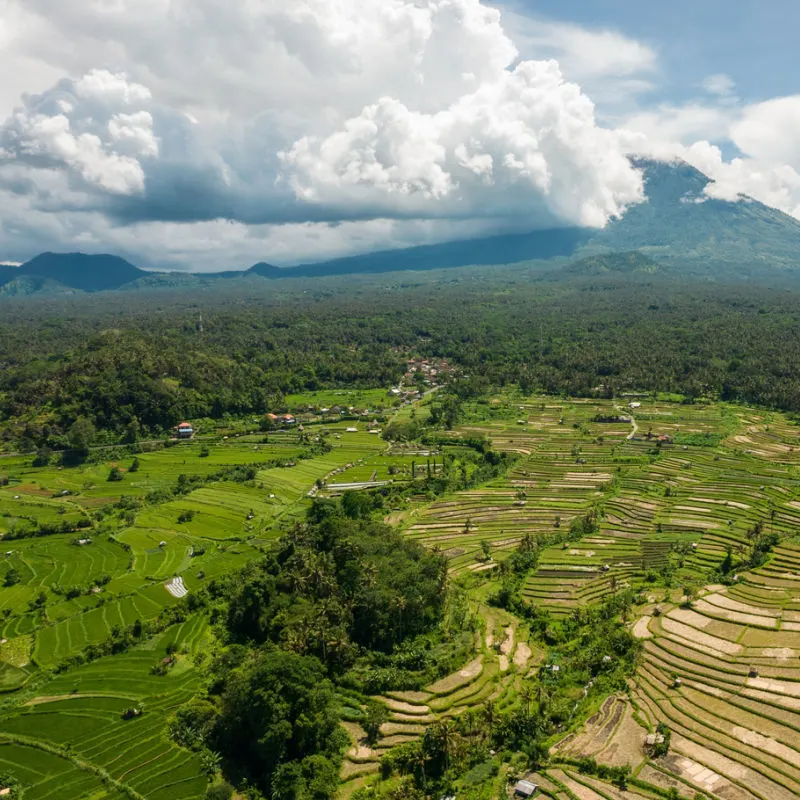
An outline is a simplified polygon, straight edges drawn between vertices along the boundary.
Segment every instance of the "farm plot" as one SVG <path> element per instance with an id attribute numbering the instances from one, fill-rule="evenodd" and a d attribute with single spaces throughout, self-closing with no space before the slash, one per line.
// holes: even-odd
<path id="1" fill-rule="evenodd" d="M 29 625 L 37 630 L 34 662 L 48 667 L 108 638 L 111 629 L 155 618 L 165 606 L 176 602 L 181 593 L 170 592 L 166 584 L 179 576 L 184 590 L 191 591 L 211 579 L 243 565 L 258 554 L 258 545 L 275 534 L 278 523 L 301 513 L 314 482 L 351 461 L 374 454 L 386 446 L 382 441 L 364 434 L 338 444 L 325 456 L 295 461 L 292 466 L 259 470 L 256 480 L 247 484 L 222 482 L 204 486 L 182 497 L 139 511 L 132 526 L 115 537 L 129 551 L 101 536 L 84 546 L 69 545 L 73 537 L 53 537 L 15 542 L 5 564 L 0 560 L 0 577 L 15 564 L 23 578 L 13 587 L 0 589 L 0 607 L 23 608 L 43 589 L 47 597 L 47 614 L 44 621 L 28 614 Z M 80 584 L 88 592 L 68 601 L 53 593 L 53 584 L 69 587 Z M 11 629 L 11 619 L 4 629 L 13 634 L 29 632 L 29 628 Z M 175 447 L 162 452 L 172 458 Z M 230 448 L 241 457 L 243 449 Z M 89 584 L 97 586 L 96 595 Z"/>
<path id="2" fill-rule="evenodd" d="M 510 615 L 484 608 L 481 613 L 486 617 L 489 632 L 496 628 L 500 632 L 496 638 L 491 632 L 481 643 L 476 655 L 460 669 L 419 691 L 396 691 L 374 698 L 386 706 L 390 718 L 381 728 L 379 741 L 373 746 L 367 745 L 365 732 L 357 722 L 344 723 L 352 742 L 342 769 L 342 790 L 345 796 L 363 783 L 364 779 L 378 772 L 380 757 L 393 747 L 420 738 L 429 725 L 455 717 L 490 701 L 500 708 L 514 698 L 516 676 L 527 674 L 535 660 L 525 635 Z"/>
<path id="3" fill-rule="evenodd" d="M 691 610 L 676 608 L 647 624 L 649 638 L 644 639 L 645 660 L 632 683 L 634 700 L 652 724 L 662 722 L 673 731 L 671 757 L 663 765 L 700 790 L 727 796 L 725 787 L 737 786 L 758 797 L 787 798 L 800 795 L 800 666 L 796 664 L 800 639 L 794 627 L 796 612 L 776 604 L 760 605 L 756 601 L 744 602 L 729 590 L 716 588 L 694 603 Z"/>
<path id="4" fill-rule="evenodd" d="M 32 744 L 26 744 L 10 741 L 6 738 L 0 738 L 0 770 L 12 774 L 24 788 L 26 798 L 34 800 L 84 800 L 88 798 L 95 800 L 125 800 L 126 795 L 122 792 L 105 787 L 100 778 L 88 770 L 81 770 L 67 757 L 48 752 Z"/>
<path id="5" fill-rule="evenodd" d="M 6 718 L 3 723 L 4 735 L 21 739 L 34 738 L 59 748 L 70 746 L 70 752 L 89 763 L 104 770 L 114 779 L 149 798 L 196 798 L 202 795 L 206 783 L 196 756 L 175 746 L 166 736 L 166 723 L 173 709 L 190 698 L 199 684 L 191 662 L 205 634 L 206 624 L 202 618 L 196 617 L 169 630 L 152 646 L 137 648 L 124 654 L 99 660 L 55 679 L 41 688 L 41 693 Z M 163 659 L 171 642 L 178 649 L 177 663 L 164 675 L 152 675 L 151 667 Z M 27 777 L 21 768 L 9 763 L 8 769 L 25 784 Z M 133 719 L 124 719 L 125 709 L 139 707 L 143 712 Z M 57 796 L 80 798 L 86 796 L 76 793 Z"/>

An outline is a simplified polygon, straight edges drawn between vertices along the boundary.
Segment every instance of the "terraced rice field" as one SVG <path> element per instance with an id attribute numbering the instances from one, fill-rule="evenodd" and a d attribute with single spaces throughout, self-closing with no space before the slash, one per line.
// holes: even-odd
<path id="1" fill-rule="evenodd" d="M 44 685 L 37 694 L 3 721 L 3 736 L 16 742 L 36 740 L 106 771 L 112 778 L 148 798 L 197 798 L 203 794 L 206 781 L 196 756 L 171 744 L 164 736 L 164 722 L 173 709 L 190 698 L 197 689 L 199 677 L 193 668 L 193 658 L 200 650 L 207 629 L 203 618 L 198 617 L 171 629 L 157 641 L 118 656 L 109 657 L 79 668 Z M 179 651 L 178 662 L 165 676 L 151 675 L 150 668 L 164 657 L 169 643 L 175 643 Z M 16 758 L 9 752 L 3 759 L 11 771 L 24 776 L 22 758 Z M 123 711 L 133 706 L 143 709 L 140 717 L 124 720 Z M 75 778 L 87 783 L 92 772 L 84 770 Z M 51 796 L 90 796 L 77 793 Z"/>
<path id="2" fill-rule="evenodd" d="M 49 680 L 44 672 L 108 639 L 113 631 L 156 618 L 183 595 L 259 556 L 264 545 L 306 512 L 316 481 L 377 456 L 389 447 L 381 438 L 363 431 L 348 435 L 340 424 L 329 426 L 331 451 L 322 456 L 299 458 L 305 449 L 298 432 L 281 431 L 249 442 L 240 437 L 210 441 L 208 455 L 202 455 L 199 441 L 139 454 L 139 470 L 129 473 L 132 458 L 72 468 L 32 467 L 30 456 L 3 459 L 2 472 L 11 482 L 0 489 L 0 536 L 65 520 L 73 531 L 32 538 L 8 538 L 0 554 L 0 692 L 24 691 L 6 703 L 0 736 L 0 770 L 8 771 L 24 785 L 26 797 L 110 800 L 133 796 L 169 800 L 204 797 L 207 781 L 196 756 L 174 745 L 166 736 L 165 721 L 201 687 L 195 660 L 206 648 L 208 627 L 203 615 L 190 616 L 187 622 L 132 650 L 73 668 Z M 236 465 L 257 465 L 256 479 L 243 483 L 218 480 L 163 502 L 140 502 L 150 493 L 173 488 L 180 475 L 204 477 Z M 150 671 L 162 661 L 171 643 L 177 647 L 176 661 L 163 676 Z M 108 482 L 110 468 L 119 466 L 124 480 Z M 140 716 L 125 720 L 122 713 L 133 706 L 143 710 Z M 127 514 L 113 507 L 121 497 L 129 498 Z M 378 457 L 373 468 L 389 469 Z"/>
<path id="3" fill-rule="evenodd" d="M 654 596 L 630 626 L 644 644 L 644 657 L 627 694 L 608 698 L 587 723 L 554 745 L 552 767 L 530 776 L 548 797 L 583 800 L 656 797 L 632 785 L 625 793 L 577 770 L 571 760 L 587 756 L 612 766 L 630 765 L 636 776 L 661 790 L 731 800 L 779 800 L 800 796 L 800 547 L 793 542 L 800 527 L 800 429 L 781 415 L 722 405 L 686 406 L 644 400 L 634 412 L 625 403 L 501 397 L 470 407 L 470 421 L 451 436 L 488 436 L 495 449 L 516 454 L 515 466 L 499 480 L 431 502 L 419 496 L 388 517 L 411 537 L 446 554 L 453 576 L 490 574 L 527 534 L 541 543 L 540 560 L 523 585 L 523 597 L 557 619 L 631 584 Z M 23 689 L 18 705 L 8 701 L 0 735 L 0 768 L 19 776 L 30 798 L 122 798 L 114 784 L 100 782 L 99 770 L 142 797 L 175 800 L 202 797 L 207 783 L 196 757 L 176 747 L 165 737 L 164 722 L 200 685 L 196 663 L 210 634 L 199 615 L 134 649 L 48 677 L 44 672 L 138 620 L 153 620 L 182 595 L 258 556 L 262 547 L 305 512 L 312 496 L 337 494 L 336 484 L 406 480 L 441 467 L 441 452 L 412 445 L 390 447 L 366 423 L 327 424 L 331 452 L 302 460 L 299 432 L 285 431 L 214 440 L 206 457 L 197 441 L 139 455 L 139 472 L 128 473 L 128 460 L 68 469 L 31 467 L 31 457 L 7 459 L 1 467 L 13 480 L 0 490 L 0 533 L 8 537 L 0 555 L 0 692 Z M 342 773 L 342 795 L 348 796 L 375 777 L 382 753 L 421 736 L 427 727 L 493 701 L 499 710 L 518 704 L 521 680 L 545 658 L 519 619 L 484 604 L 476 601 L 487 623 L 470 659 L 450 675 L 414 692 L 389 692 L 377 698 L 390 713 L 376 745 L 368 746 L 356 712 L 345 726 L 352 740 Z M 664 568 L 674 569 L 680 585 L 699 583 L 731 553 L 747 553 L 756 523 L 782 539 L 765 565 L 737 576 L 729 586 L 706 586 L 687 607 L 664 600 L 655 614 Z M 228 465 L 260 464 L 253 482 L 217 481 L 163 502 L 133 505 L 128 516 L 111 509 L 122 496 L 137 498 L 174 486 L 178 475 L 209 475 Z M 660 721 L 672 730 L 670 753 L 656 760 L 647 753 L 643 739 Z M 10 532 L 65 520 L 74 532 L 11 540 Z M 178 660 L 164 676 L 150 673 L 174 642 Z M 589 531 L 570 531 L 574 520 L 595 519 Z M 122 712 L 133 705 L 145 710 L 141 716 L 124 721 Z M 122 468 L 123 482 L 107 482 L 110 467 Z M 107 528 L 100 517 L 115 514 Z"/>
<path id="4" fill-rule="evenodd" d="M 506 479 L 410 511 L 403 520 L 409 535 L 447 555 L 454 573 L 492 569 L 527 534 L 553 544 L 542 552 L 539 568 L 526 585 L 526 598 L 560 616 L 626 585 L 642 583 L 648 572 L 662 569 L 675 546 L 685 551 L 681 564 L 699 577 L 722 561 L 729 546 L 736 551 L 748 545 L 747 530 L 767 517 L 770 531 L 792 536 L 800 519 L 800 483 L 793 466 L 794 451 L 782 451 L 782 460 L 774 460 L 772 451 L 743 449 L 730 431 L 759 428 L 749 436 L 765 436 L 763 419 L 746 410 L 732 410 L 723 406 L 693 407 L 645 402 L 635 413 L 636 433 L 631 410 L 612 402 L 561 403 L 538 399 L 496 409 L 498 420 L 463 427 L 461 433 L 488 435 L 496 448 L 518 453 L 520 461 Z M 598 530 L 584 537 L 566 537 L 571 522 L 593 509 L 598 513 Z M 771 435 L 797 439 L 789 423 L 772 414 Z M 595 422 L 595 417 L 629 417 L 627 422 Z M 489 543 L 493 559 L 486 561 L 482 543 Z"/>
<path id="5" fill-rule="evenodd" d="M 490 630 L 498 629 L 500 634 L 497 638 L 491 633 L 477 639 L 475 657 L 459 670 L 419 691 L 393 692 L 373 698 L 385 705 L 389 713 L 389 719 L 381 728 L 381 736 L 373 748 L 367 745 L 365 732 L 357 722 L 344 723 L 352 742 L 342 770 L 342 796 L 347 797 L 378 772 L 380 757 L 394 746 L 417 739 L 423 735 L 427 726 L 459 715 L 490 700 L 500 709 L 514 701 L 517 678 L 526 674 L 537 665 L 542 655 L 530 646 L 527 633 L 512 616 L 496 610 L 482 608 Z"/>
<path id="6" fill-rule="evenodd" d="M 800 578 L 800 547 L 788 544 L 779 548 L 774 562 L 741 577 L 741 586 L 708 588 L 689 608 L 675 607 L 639 626 L 638 635 L 644 637 L 645 660 L 633 683 L 633 698 L 650 723 L 665 722 L 672 730 L 672 747 L 664 766 L 700 790 L 726 797 L 781 799 L 800 796 L 800 626 L 800 599 L 795 592 Z M 764 591 L 762 581 L 769 581 L 769 590 Z"/>

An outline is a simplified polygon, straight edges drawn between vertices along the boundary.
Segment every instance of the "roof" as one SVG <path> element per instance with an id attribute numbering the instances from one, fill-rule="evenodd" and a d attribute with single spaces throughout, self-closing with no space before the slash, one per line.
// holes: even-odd
<path id="1" fill-rule="evenodd" d="M 177 428 L 180 429 L 193 429 L 193 427 L 190 423 L 186 422 L 182 422 L 178 424 Z"/>
<path id="2" fill-rule="evenodd" d="M 515 793 L 527 796 L 533 795 L 538 790 L 538 785 L 526 780 L 521 780 L 516 783 L 514 789 Z"/>

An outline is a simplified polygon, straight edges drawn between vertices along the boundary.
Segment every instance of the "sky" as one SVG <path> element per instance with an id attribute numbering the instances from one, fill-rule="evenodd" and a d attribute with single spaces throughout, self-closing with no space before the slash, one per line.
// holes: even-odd
<path id="1" fill-rule="evenodd" d="M 263 260 L 283 266 L 378 249 L 563 225 L 603 226 L 646 198 L 641 174 L 630 158 L 685 159 L 712 178 L 707 194 L 730 201 L 751 196 L 800 219 L 800 82 L 794 37 L 800 28 L 800 5 L 793 0 L 671 0 L 666 4 L 626 0 L 497 0 L 262 0 L 0 0 L 0 262 L 21 262 L 44 250 L 117 253 L 144 267 L 198 271 L 241 268 Z"/>

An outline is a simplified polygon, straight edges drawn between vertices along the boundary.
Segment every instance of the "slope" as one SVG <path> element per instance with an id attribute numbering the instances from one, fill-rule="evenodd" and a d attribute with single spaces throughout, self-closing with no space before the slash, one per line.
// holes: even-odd
<path id="1" fill-rule="evenodd" d="M 146 272 L 134 266 L 118 256 L 104 254 L 100 255 L 43 253 L 22 265 L 17 271 L 18 277 L 27 277 L 31 276 L 53 280 L 68 287 L 88 292 L 116 289 L 130 282 L 146 276 Z"/>

